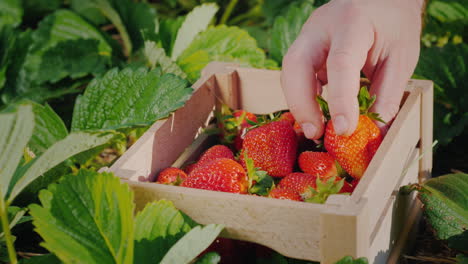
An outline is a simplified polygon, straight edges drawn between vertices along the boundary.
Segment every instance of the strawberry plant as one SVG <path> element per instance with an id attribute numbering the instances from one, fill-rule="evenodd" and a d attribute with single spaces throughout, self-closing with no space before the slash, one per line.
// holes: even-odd
<path id="1" fill-rule="evenodd" d="M 0 5 L 0 210 L 2 225 L 0 229 L 0 262 L 16 263 L 15 246 L 37 252 L 45 252 L 35 240 L 19 239 L 36 235 L 30 227 L 31 215 L 49 253 L 29 259 L 21 257 L 21 263 L 58 263 L 89 260 L 106 262 L 108 257 L 119 261 L 157 262 L 168 256 L 167 261 L 187 262 L 196 259 L 197 263 L 218 263 L 221 257 L 211 253 L 196 257 L 203 249 L 194 247 L 193 236 L 201 235 L 206 228 L 195 229 L 195 224 L 167 203 L 151 204 L 135 217 L 131 216 L 133 208 L 129 200 L 131 193 L 112 176 L 94 172 L 103 166 L 108 166 L 144 133 L 154 121 L 167 117 L 186 102 L 193 92 L 190 87 L 200 76 L 200 71 L 211 61 L 226 61 L 259 68 L 278 69 L 284 55 L 310 14 L 327 0 L 165 0 L 161 1 L 103 0 L 2 0 Z M 224 119 L 223 144 L 234 144 L 232 151 L 240 151 L 247 137 L 245 156 L 220 155 L 230 160 L 221 162 L 237 168 L 242 179 L 233 185 L 244 193 L 296 200 L 311 199 L 311 194 L 320 201 L 331 192 L 350 193 L 356 186 L 377 146 L 360 147 L 354 156 L 364 157 L 366 162 L 357 166 L 333 147 L 343 140 L 333 137 L 331 122 L 325 146 L 334 160 L 324 158 L 321 164 L 310 162 L 310 152 L 324 151 L 305 139 L 298 125 L 287 115 L 274 120 L 290 122 L 297 140 L 299 166 L 286 159 L 282 168 L 276 168 L 251 146 L 252 132 L 262 127 L 263 118 L 256 119 L 249 113 L 233 112 Z M 420 60 L 413 77 L 435 80 L 435 137 L 441 144 L 436 153 L 435 166 L 437 174 L 445 174 L 452 170 L 468 170 L 464 145 L 468 124 L 465 89 L 466 78 L 467 0 L 429 0 L 427 8 Z M 440 238 L 448 241 L 449 246 L 463 252 L 466 241 L 463 194 L 457 189 L 465 184 L 463 173 L 430 181 L 417 187 L 421 199 L 426 205 L 426 215 Z M 70 185 L 77 188 L 75 199 L 86 197 L 80 209 L 90 212 L 110 195 L 115 195 L 128 207 L 114 208 L 103 214 L 88 215 L 75 219 L 68 218 L 77 208 L 67 208 L 60 199 Z M 96 223 L 96 229 L 117 227 L 92 221 L 115 220 L 110 215 L 121 219 L 121 230 L 107 230 L 101 238 L 86 236 L 88 244 L 64 238 L 67 243 L 54 243 L 54 236 L 86 234 L 75 228 L 84 223 Z M 316 175 L 315 188 L 299 192 L 283 186 L 295 169 Z M 181 184 L 197 166 L 191 165 L 163 178 L 162 182 L 177 185 Z M 278 254 L 265 263 L 299 263 Z M 165 222 L 164 215 L 177 215 L 178 224 Z M 124 241 L 118 239 L 124 229 L 134 236 Z M 190 259 L 179 260 L 187 248 L 193 248 Z M 166 226 L 174 227 L 174 237 L 161 231 Z M 219 232 L 215 227 L 205 245 Z M 158 252 L 149 255 L 147 248 L 158 248 Z M 348 258 L 340 263 L 362 263 Z M 459 253 L 459 262 L 466 261 L 466 257 Z M 239 164 L 234 161 L 237 157 L 246 161 Z M 346 180 L 336 181 L 336 176 L 344 176 Z M 21 244 L 23 240 L 30 240 L 28 245 Z M 346 170 L 354 178 L 344 175 Z M 152 232 L 140 230 L 144 226 Z M 200 178 L 211 178 L 204 173 Z"/>

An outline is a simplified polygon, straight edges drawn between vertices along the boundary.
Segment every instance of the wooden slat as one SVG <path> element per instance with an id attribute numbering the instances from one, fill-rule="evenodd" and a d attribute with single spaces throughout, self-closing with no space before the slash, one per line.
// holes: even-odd
<path id="1" fill-rule="evenodd" d="M 236 68 L 239 82 L 239 107 L 247 111 L 257 114 L 267 114 L 282 110 L 287 110 L 288 108 L 282 89 L 280 79 L 280 71 L 244 68 Z"/>
<path id="2" fill-rule="evenodd" d="M 158 121 L 120 158 L 116 162 L 109 170 L 113 172 L 120 177 L 137 181 L 153 181 L 155 176 L 160 170 L 170 166 L 176 160 L 186 147 L 191 144 L 200 128 L 206 125 L 207 118 L 214 108 L 215 99 L 214 94 L 214 76 L 201 83 L 197 82 L 194 86 L 195 91 L 190 99 L 186 104 L 167 119 Z"/>
<path id="3" fill-rule="evenodd" d="M 325 204 L 329 207 L 321 214 L 321 238 L 320 249 L 321 255 L 320 262 L 323 264 L 333 264 L 344 256 L 361 257 L 367 257 L 369 249 L 369 235 L 368 214 L 369 212 L 368 201 L 364 198 L 357 203 L 350 201 L 349 197 L 343 196 L 335 195 L 334 199 Z"/>
<path id="4" fill-rule="evenodd" d="M 369 201 L 369 206 L 371 209 L 369 215 L 369 229 L 374 230 L 376 224 L 385 207 L 387 201 L 390 197 L 396 185 L 401 179 L 404 166 L 410 162 L 410 156 L 420 137 L 420 92 L 414 90 L 407 99 L 369 166 L 359 184 L 350 198 L 355 202 L 364 197 Z"/>
<path id="5" fill-rule="evenodd" d="M 300 259 L 319 260 L 319 248 L 320 214 L 326 206 L 318 204 L 312 204 L 245 195 L 234 194 L 163 185 L 154 183 L 144 183 L 128 181 L 135 193 L 135 201 L 137 205 L 137 210 L 141 210 L 146 203 L 161 199 L 171 200 L 177 208 L 181 210 L 197 222 L 203 224 L 217 223 L 225 225 L 223 236 L 258 243 L 269 247 L 284 255 Z"/>
<path id="6" fill-rule="evenodd" d="M 421 109 L 421 134 L 420 149 L 422 157 L 419 164 L 420 178 L 419 177 L 420 182 L 423 182 L 431 177 L 432 167 L 432 154 L 433 132 L 433 90 L 433 83 L 430 81 L 418 80 L 415 84 L 422 90 Z"/>
<path id="7" fill-rule="evenodd" d="M 402 230 L 407 224 L 407 220 L 410 213 L 411 206 L 415 201 L 414 195 L 403 195 L 398 193 L 398 188 L 396 188 L 394 192 L 388 200 L 386 208 L 383 212 L 374 230 L 375 234 L 371 233 L 370 238 L 370 242 L 371 244 L 368 257 L 370 263 L 385 263 L 390 254 L 391 248 L 395 243 Z M 413 164 L 408 170 L 406 175 L 397 186 L 401 186 L 413 183 L 417 183 L 418 179 L 418 164 Z M 416 160 L 419 154 L 419 149 L 415 149 L 412 154 L 410 160 Z"/>

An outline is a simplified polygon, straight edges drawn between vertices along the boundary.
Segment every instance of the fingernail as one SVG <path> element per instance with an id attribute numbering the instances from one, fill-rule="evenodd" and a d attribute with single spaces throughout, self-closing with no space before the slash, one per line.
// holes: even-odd
<path id="1" fill-rule="evenodd" d="M 310 139 L 314 138 L 316 135 L 317 131 L 317 127 L 311 123 L 303 123 L 301 126 L 305 136 Z"/>
<path id="2" fill-rule="evenodd" d="M 348 122 L 344 116 L 342 115 L 337 115 L 333 120 L 333 126 L 336 134 L 341 135 L 345 134 L 347 132 L 348 128 Z"/>

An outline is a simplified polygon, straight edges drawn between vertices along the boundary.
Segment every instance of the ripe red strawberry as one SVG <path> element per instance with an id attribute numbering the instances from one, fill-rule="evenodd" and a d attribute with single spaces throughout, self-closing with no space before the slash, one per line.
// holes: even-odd
<path id="1" fill-rule="evenodd" d="M 357 179 L 361 178 L 368 166 L 382 140 L 382 136 L 380 130 L 368 116 L 364 115 L 360 115 L 357 128 L 353 134 L 349 136 L 342 136 L 336 135 L 331 120 L 327 123 L 325 132 L 324 145 L 329 154 L 335 158 L 344 170 Z"/>
<path id="2" fill-rule="evenodd" d="M 244 168 L 234 160 L 226 158 L 221 158 L 213 161 L 192 171 L 181 185 L 181 186 L 209 190 L 236 193 L 247 193 L 249 182 Z"/>
<path id="3" fill-rule="evenodd" d="M 287 200 L 302 201 L 302 199 L 300 195 L 295 191 L 290 189 L 284 188 L 275 188 L 270 192 L 269 197 L 279 199 Z"/>
<path id="4" fill-rule="evenodd" d="M 317 176 L 315 176 L 305 173 L 296 172 L 290 174 L 285 177 L 278 183 L 278 187 L 281 188 L 291 189 L 299 194 L 303 197 L 308 197 L 310 192 L 310 188 L 316 189 L 316 184 Z"/>
<path id="5" fill-rule="evenodd" d="M 284 177 L 293 171 L 297 152 L 297 137 L 290 123 L 286 121 L 275 121 L 249 131 L 248 131 L 244 138 L 243 144 L 243 148 L 241 151 L 241 162 L 245 168 L 244 156 L 242 153 L 247 152 L 248 157 L 252 159 L 255 167 L 267 172 L 271 177 Z"/>
<path id="6" fill-rule="evenodd" d="M 295 119 L 291 112 L 285 112 L 280 116 L 279 120 L 282 120 L 290 122 L 291 125 L 294 125 L 295 123 Z"/>
<path id="7" fill-rule="evenodd" d="M 335 160 L 331 155 L 325 152 L 321 152 L 305 151 L 300 154 L 298 158 L 299 167 L 306 173 L 317 176 L 322 180 L 326 180 L 331 177 L 338 176 L 338 172 Z"/>
<path id="8" fill-rule="evenodd" d="M 280 116 L 279 120 L 284 120 L 290 122 L 290 123 L 293 127 L 294 130 L 298 136 L 304 135 L 301 127 L 297 121 L 295 119 L 291 112 L 285 112 Z"/>
<path id="9" fill-rule="evenodd" d="M 190 167 L 188 173 L 209 163 L 214 160 L 222 158 L 226 158 L 234 160 L 234 155 L 232 151 L 227 147 L 223 145 L 216 145 L 211 147 L 203 153 L 197 163 Z"/>
<path id="10" fill-rule="evenodd" d="M 358 97 L 360 112 L 357 128 L 353 134 L 348 136 L 339 136 L 335 133 L 332 121 L 328 121 L 326 125 L 324 140 L 324 145 L 329 154 L 337 161 L 346 172 L 354 178 L 360 179 L 364 173 L 382 141 L 383 137 L 380 130 L 372 120 L 377 120 L 383 122 L 377 113 L 370 113 L 368 110 L 376 100 L 375 96 L 371 96 L 365 87 L 361 87 Z M 317 99 L 325 116 L 329 119 L 328 106 L 326 102 L 318 95 Z"/>
<path id="11" fill-rule="evenodd" d="M 178 185 L 184 181 L 187 177 L 187 174 L 179 168 L 170 167 L 161 171 L 159 174 L 156 182 L 158 183 L 165 184 L 174 185 Z"/>
<path id="12" fill-rule="evenodd" d="M 194 167 L 195 169 L 197 165 L 195 164 L 197 163 L 191 163 L 193 164 L 188 164 L 190 165 L 185 166 L 184 171 L 185 171 L 187 175 L 191 173 L 192 170 L 193 172 Z"/>

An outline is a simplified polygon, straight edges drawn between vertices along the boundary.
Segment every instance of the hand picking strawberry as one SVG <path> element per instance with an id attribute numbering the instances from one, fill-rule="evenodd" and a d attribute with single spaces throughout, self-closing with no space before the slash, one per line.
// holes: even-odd
<path id="1" fill-rule="evenodd" d="M 364 86 L 360 91 L 358 98 L 359 99 L 360 113 L 358 125 L 354 133 L 348 136 L 344 135 L 336 135 L 332 121 L 327 121 L 324 139 L 324 145 L 329 154 L 338 161 L 338 162 L 347 173 L 356 179 L 360 179 L 363 175 L 383 139 L 380 129 L 375 124 L 372 120 L 377 120 L 381 121 L 378 114 L 369 112 L 369 109 L 375 101 L 375 96 L 371 97 L 367 90 Z M 322 107 L 322 111 L 326 112 L 327 107 L 323 100 L 319 100 Z"/>

